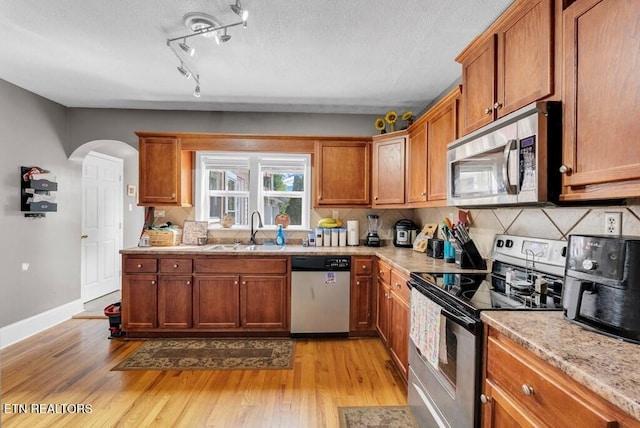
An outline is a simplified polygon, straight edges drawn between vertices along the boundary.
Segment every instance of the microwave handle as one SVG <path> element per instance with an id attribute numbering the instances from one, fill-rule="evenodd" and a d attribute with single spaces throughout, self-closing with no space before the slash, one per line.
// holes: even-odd
<path id="1" fill-rule="evenodd" d="M 515 147 L 517 140 L 513 139 L 506 142 L 504 150 L 504 156 L 502 168 L 502 176 L 505 187 L 507 194 L 517 194 L 517 186 L 511 184 L 508 172 L 510 153 Z"/>

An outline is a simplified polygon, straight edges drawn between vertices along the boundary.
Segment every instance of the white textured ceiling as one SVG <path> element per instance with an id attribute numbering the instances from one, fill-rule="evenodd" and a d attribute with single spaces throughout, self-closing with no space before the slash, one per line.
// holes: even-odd
<path id="1" fill-rule="evenodd" d="M 182 78 L 175 69 L 180 63 L 166 44 L 167 39 L 188 34 L 181 18 L 189 12 L 206 12 L 226 24 L 239 20 L 228 7 L 236 0 L 0 0 L 0 78 L 68 107 L 248 111 L 363 113 L 380 114 L 392 108 L 419 111 L 459 78 L 462 68 L 453 59 L 473 38 L 487 27 L 513 0 L 243 0 L 241 5 L 250 11 L 247 29 L 230 28 L 231 41 L 218 47 L 212 39 L 198 36 L 187 40 L 196 48 L 196 55 L 187 61 L 193 71 L 200 74 L 202 97 L 193 97 L 194 81 Z"/>

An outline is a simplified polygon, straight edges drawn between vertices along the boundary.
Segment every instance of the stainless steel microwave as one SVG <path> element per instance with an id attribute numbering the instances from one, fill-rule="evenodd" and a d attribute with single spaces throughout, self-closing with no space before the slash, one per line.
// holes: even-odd
<path id="1" fill-rule="evenodd" d="M 561 189 L 561 175 L 559 171 L 562 154 L 562 112 L 561 103 L 549 101 L 533 103 L 502 118 L 453 142 L 448 145 L 447 160 L 448 205 L 460 206 L 544 205 L 557 203 Z"/>

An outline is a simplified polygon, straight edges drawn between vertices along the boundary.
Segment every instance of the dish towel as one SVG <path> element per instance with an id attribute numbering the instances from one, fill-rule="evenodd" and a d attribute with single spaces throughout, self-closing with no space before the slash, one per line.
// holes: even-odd
<path id="1" fill-rule="evenodd" d="M 441 307 L 426 297 L 413 287 L 411 295 L 411 314 L 410 337 L 420 352 L 435 369 L 438 369 L 439 361 L 446 363 L 446 334 L 442 331 L 446 326 L 446 322 L 442 322 Z"/>

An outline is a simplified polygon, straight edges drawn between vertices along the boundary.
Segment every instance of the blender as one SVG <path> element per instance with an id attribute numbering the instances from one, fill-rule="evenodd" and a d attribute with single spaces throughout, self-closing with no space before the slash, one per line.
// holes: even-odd
<path id="1" fill-rule="evenodd" d="M 378 234 L 378 230 L 382 224 L 378 215 L 368 215 L 368 231 L 365 242 L 365 246 L 376 247 L 380 247 L 380 239 Z"/>

